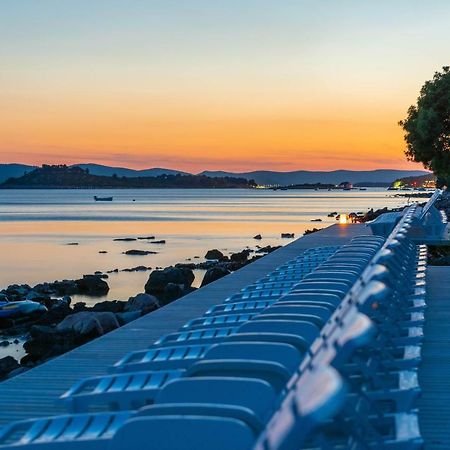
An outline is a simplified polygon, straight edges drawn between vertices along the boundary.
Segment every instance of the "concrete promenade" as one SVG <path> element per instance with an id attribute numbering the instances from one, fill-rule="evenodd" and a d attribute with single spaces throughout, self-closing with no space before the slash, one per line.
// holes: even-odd
<path id="1" fill-rule="evenodd" d="M 425 314 L 424 343 L 422 350 L 423 359 L 419 372 L 419 383 L 422 389 L 422 394 L 418 404 L 419 408 L 419 420 L 421 433 L 425 443 L 425 450 L 450 449 L 450 267 L 429 267 L 427 277 L 427 310 Z"/>
<path id="2" fill-rule="evenodd" d="M 64 408 L 55 404 L 57 398 L 81 378 L 106 374 L 109 367 L 128 352 L 144 348 L 148 346 L 164 334 L 176 331 L 190 319 L 203 315 L 209 307 L 222 302 L 229 296 L 237 292 L 242 288 L 261 278 L 284 263 L 296 257 L 302 249 L 323 246 L 344 244 L 356 235 L 371 234 L 370 228 L 360 224 L 351 225 L 335 225 L 310 235 L 301 238 L 257 261 L 231 274 L 156 311 L 76 349 L 0 384 L 0 425 L 15 420 L 65 413 Z"/>

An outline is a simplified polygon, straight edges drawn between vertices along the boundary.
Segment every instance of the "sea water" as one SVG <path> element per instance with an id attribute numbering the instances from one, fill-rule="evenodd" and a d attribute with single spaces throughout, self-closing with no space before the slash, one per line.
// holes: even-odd
<path id="1" fill-rule="evenodd" d="M 371 208 L 394 207 L 404 205 L 406 201 L 383 189 L 342 191 L 235 189 L 170 189 L 96 190 L 0 190 L 0 289 L 14 283 L 26 283 L 32 285 L 46 281 L 80 278 L 83 274 L 138 266 L 163 267 L 180 262 L 201 262 L 207 250 L 216 248 L 227 254 L 250 247 L 287 244 L 290 240 L 281 238 L 281 233 L 293 233 L 299 238 L 306 229 L 327 227 L 337 221 L 327 215 L 331 212 L 345 213 L 364 212 Z M 132 295 L 142 292 L 149 273 L 145 272 L 109 274 L 110 293 L 104 298 L 75 297 L 74 301 L 84 301 L 89 304 L 106 299 L 126 300 Z M 166 244 L 153 244 L 146 240 L 130 242 L 113 241 L 117 238 L 155 236 L 155 240 L 165 240 Z M 150 250 L 158 253 L 145 256 L 128 256 L 123 253 L 131 249 Z M 93 196 L 113 196 L 113 202 L 95 202 Z M 199 285 L 203 273 L 197 271 L 195 285 Z M 252 238 L 259 233 L 263 239 L 259 241 Z M 320 218 L 322 222 L 311 222 Z"/>

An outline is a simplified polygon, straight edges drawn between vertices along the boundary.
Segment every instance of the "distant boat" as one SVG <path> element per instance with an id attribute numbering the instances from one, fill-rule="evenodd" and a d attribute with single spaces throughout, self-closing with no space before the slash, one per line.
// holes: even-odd
<path id="1" fill-rule="evenodd" d="M 113 197 L 112 196 L 110 197 L 102 197 L 94 196 L 94 200 L 97 201 L 113 201 Z"/>
<path id="2" fill-rule="evenodd" d="M 365 188 L 359 188 L 360 191 L 364 191 L 368 189 Z"/>

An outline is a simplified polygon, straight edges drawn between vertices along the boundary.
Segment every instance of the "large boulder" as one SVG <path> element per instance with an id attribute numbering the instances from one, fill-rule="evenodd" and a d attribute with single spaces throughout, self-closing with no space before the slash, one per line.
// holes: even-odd
<path id="1" fill-rule="evenodd" d="M 105 301 L 96 303 L 92 308 L 92 311 L 97 312 L 107 312 L 118 313 L 123 312 L 127 303 L 123 301 L 116 300 L 113 300 L 109 301 Z"/>
<path id="2" fill-rule="evenodd" d="M 220 251 L 217 249 L 212 249 L 207 252 L 205 256 L 205 259 L 210 260 L 223 260 L 224 258 L 224 254 Z"/>
<path id="3" fill-rule="evenodd" d="M 30 340 L 26 341 L 23 346 L 27 354 L 21 360 L 21 365 L 32 365 L 37 362 L 41 362 L 49 358 L 66 352 L 87 341 L 84 336 L 82 337 L 72 330 L 62 332 L 53 327 L 49 326 L 35 325 L 30 330 Z"/>
<path id="4" fill-rule="evenodd" d="M 42 283 L 35 286 L 32 290 L 45 294 L 69 295 L 78 294 L 78 289 L 77 284 L 75 280 L 63 280 L 59 281 L 55 281 L 51 283 Z"/>
<path id="5" fill-rule="evenodd" d="M 33 301 L 45 304 L 50 301 L 50 296 L 47 294 L 45 294 L 44 294 L 33 290 L 29 291 L 25 298 L 26 300 Z"/>
<path id="6" fill-rule="evenodd" d="M 54 304 L 42 318 L 39 323 L 41 324 L 45 324 L 49 325 L 58 323 L 61 321 L 67 316 L 73 313 L 73 311 L 70 307 L 70 301 L 65 300 L 61 299 Z"/>
<path id="7" fill-rule="evenodd" d="M 60 332 L 69 332 L 71 331 L 83 336 L 89 335 L 98 336 L 102 335 L 119 327 L 120 326 L 114 313 L 108 312 L 78 312 L 80 313 L 73 314 L 65 318 L 62 322 L 57 325 L 56 330 Z"/>
<path id="8" fill-rule="evenodd" d="M 0 359 L 0 379 L 5 377 L 11 372 L 19 368 L 19 364 L 16 359 L 11 356 L 7 356 L 5 357 Z"/>
<path id="9" fill-rule="evenodd" d="M 142 316 L 140 311 L 131 311 L 129 312 L 124 312 L 116 314 L 116 316 L 121 326 L 122 326 L 135 320 Z"/>
<path id="10" fill-rule="evenodd" d="M 10 301 L 17 301 L 24 300 L 27 295 L 31 289 L 30 285 L 24 284 L 20 285 L 14 284 L 9 286 L 5 289 L 2 292 L 8 297 Z"/>
<path id="11" fill-rule="evenodd" d="M 179 284 L 170 283 L 165 287 L 164 291 L 163 298 L 164 305 L 170 303 L 175 300 L 184 296 L 186 292 L 185 291 Z"/>
<path id="12" fill-rule="evenodd" d="M 145 314 L 155 310 L 159 308 L 160 306 L 159 300 L 154 296 L 146 293 L 141 293 L 133 297 L 130 297 L 128 301 L 125 305 L 124 311 L 129 312 L 140 312 L 141 314 Z"/>
<path id="13" fill-rule="evenodd" d="M 203 287 L 210 283 L 215 281 L 231 273 L 230 271 L 224 268 L 220 267 L 215 267 L 206 271 L 206 272 L 202 281 L 201 286 L 202 287 Z"/>
<path id="14" fill-rule="evenodd" d="M 82 279 L 76 280 L 76 284 L 78 288 L 79 293 L 94 296 L 100 296 L 105 295 L 109 292 L 109 287 L 107 283 L 100 276 L 96 275 L 84 275 Z"/>
<path id="15" fill-rule="evenodd" d="M 240 252 L 236 253 L 233 253 L 230 258 L 232 262 L 236 262 L 243 263 L 247 262 L 248 257 L 250 254 L 250 250 L 246 249 Z"/>
<path id="16" fill-rule="evenodd" d="M 158 297 L 163 297 L 165 288 L 170 283 L 179 285 L 181 289 L 186 289 L 190 287 L 195 278 L 193 271 L 187 268 L 169 267 L 162 270 L 156 270 L 152 271 L 145 286 L 145 292 L 148 294 L 154 295 Z"/>

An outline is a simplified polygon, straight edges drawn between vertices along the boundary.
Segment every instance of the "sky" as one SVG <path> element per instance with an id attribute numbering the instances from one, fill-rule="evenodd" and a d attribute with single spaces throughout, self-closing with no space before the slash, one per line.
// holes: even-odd
<path id="1" fill-rule="evenodd" d="M 0 163 L 15 162 L 34 164 L 91 162 L 136 168 L 167 167 L 194 172 L 219 169 L 234 171 L 267 170 L 315 170 L 387 168 L 414 169 L 421 167 L 405 160 L 402 130 L 397 124 L 417 97 L 422 83 L 448 63 L 450 4 L 447 0 L 221 0 L 1 0 L 0 5 Z"/>

